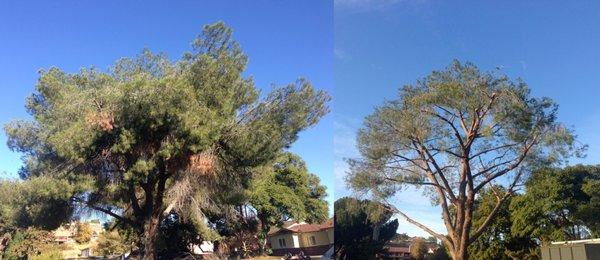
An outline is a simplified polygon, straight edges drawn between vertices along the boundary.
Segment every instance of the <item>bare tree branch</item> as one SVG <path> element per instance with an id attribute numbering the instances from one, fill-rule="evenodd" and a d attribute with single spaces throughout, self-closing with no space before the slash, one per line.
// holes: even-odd
<path id="1" fill-rule="evenodd" d="M 395 207 L 388 204 L 388 207 L 394 212 L 399 214 L 403 217 L 410 223 L 418 227 L 433 236 L 449 244 L 453 245 L 452 241 L 447 238 L 447 237 L 432 230 L 426 226 L 418 222 L 407 215 L 406 214 Z"/>

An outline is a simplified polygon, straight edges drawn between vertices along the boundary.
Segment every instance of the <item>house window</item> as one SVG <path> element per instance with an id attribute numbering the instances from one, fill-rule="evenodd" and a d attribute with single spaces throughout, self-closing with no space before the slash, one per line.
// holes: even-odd
<path id="1" fill-rule="evenodd" d="M 312 245 L 316 245 L 316 240 L 315 236 L 311 236 L 310 239 L 311 246 Z"/>
<path id="2" fill-rule="evenodd" d="M 278 238 L 279 246 L 279 247 L 284 248 L 286 247 L 286 242 L 284 238 L 280 238 L 279 240 Z"/>

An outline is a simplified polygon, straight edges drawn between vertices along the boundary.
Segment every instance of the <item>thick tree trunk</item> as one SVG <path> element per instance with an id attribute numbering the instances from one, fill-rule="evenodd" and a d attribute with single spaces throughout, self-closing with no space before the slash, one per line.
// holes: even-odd
<path id="1" fill-rule="evenodd" d="M 152 260 L 157 259 L 156 245 L 156 241 L 158 237 L 158 232 L 160 220 L 160 216 L 154 216 L 154 214 L 144 227 L 144 252 L 143 259 L 148 260 Z"/>
<path id="2" fill-rule="evenodd" d="M 459 249 L 458 247 L 456 251 L 452 253 L 452 256 L 453 260 L 466 260 L 468 259 L 467 254 L 466 246 L 465 248 L 460 247 Z"/>
<path id="3" fill-rule="evenodd" d="M 153 260 L 158 258 L 157 252 L 156 243 L 158 236 L 163 210 L 163 200 L 165 188 L 166 179 L 167 179 L 164 173 L 161 174 L 159 174 L 159 179 L 157 184 L 156 193 L 154 197 L 155 198 L 150 207 L 152 209 L 149 218 L 146 222 L 144 229 L 144 253 L 143 260 Z"/>
<path id="4" fill-rule="evenodd" d="M 259 239 L 259 246 L 260 254 L 262 255 L 266 255 L 267 235 L 270 228 L 266 225 L 266 221 L 264 217 L 259 216 L 260 224 Z"/>

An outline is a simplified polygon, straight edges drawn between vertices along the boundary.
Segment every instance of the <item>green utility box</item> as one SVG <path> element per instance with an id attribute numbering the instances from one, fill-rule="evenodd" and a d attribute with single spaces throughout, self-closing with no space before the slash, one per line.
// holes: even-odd
<path id="1" fill-rule="evenodd" d="M 600 243 L 575 243 L 573 244 L 555 244 L 541 247 L 541 252 L 542 260 L 600 260 Z"/>

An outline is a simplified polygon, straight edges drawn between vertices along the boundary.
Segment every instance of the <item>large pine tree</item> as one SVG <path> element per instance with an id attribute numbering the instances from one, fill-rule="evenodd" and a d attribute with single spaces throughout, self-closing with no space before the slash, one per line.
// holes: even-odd
<path id="1" fill-rule="evenodd" d="M 232 30 L 221 23 L 205 26 L 203 32 L 193 44 L 193 50 L 175 62 L 146 50 L 134 59 L 121 59 L 107 72 L 92 69 L 83 69 L 78 73 L 67 73 L 57 68 L 41 70 L 35 93 L 27 100 L 27 109 L 32 117 L 31 121 L 14 121 L 6 126 L 10 148 L 25 154 L 25 166 L 21 172 L 23 178 L 41 175 L 68 181 L 80 188 L 72 198 L 72 202 L 112 216 L 120 224 L 132 227 L 143 235 L 144 259 L 154 259 L 159 224 L 166 214 L 174 211 L 185 220 L 200 226 L 204 224 L 202 211 L 216 201 L 211 197 L 217 193 L 222 197 L 245 186 L 252 177 L 251 169 L 271 160 L 279 153 L 297 139 L 299 132 L 315 124 L 328 110 L 326 103 L 329 98 L 326 93 L 315 90 L 307 80 L 300 80 L 287 86 L 275 89 L 261 98 L 251 78 L 243 75 L 248 59 L 232 36 Z"/>

